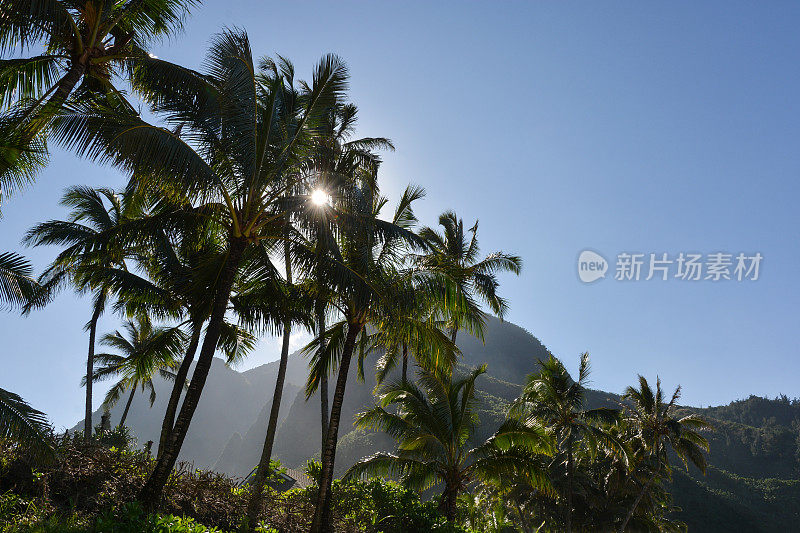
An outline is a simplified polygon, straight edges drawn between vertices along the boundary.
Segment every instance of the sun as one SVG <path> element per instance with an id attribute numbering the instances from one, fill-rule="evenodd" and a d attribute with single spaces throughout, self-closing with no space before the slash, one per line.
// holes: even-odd
<path id="1" fill-rule="evenodd" d="M 312 192 L 311 196 L 311 200 L 315 205 L 320 206 L 324 205 L 329 203 L 331 199 L 328 193 L 321 189 L 317 189 Z"/>

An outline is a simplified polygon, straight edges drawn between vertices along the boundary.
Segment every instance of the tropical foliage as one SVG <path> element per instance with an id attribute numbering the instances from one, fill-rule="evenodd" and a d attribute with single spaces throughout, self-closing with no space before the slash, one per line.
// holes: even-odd
<path id="1" fill-rule="evenodd" d="M 91 296 L 83 435 L 52 439 L 44 415 L 13 394 L 0 388 L 0 442 L 4 454 L 0 479 L 23 472 L 0 507 L 18 524 L 19 497 L 43 511 L 26 525 L 59 528 L 62 515 L 74 511 L 75 526 L 102 531 L 198 531 L 207 526 L 248 530 L 373 531 L 564 530 L 666 530 L 679 528 L 667 489 L 675 457 L 705 470 L 706 422 L 696 415 L 679 413 L 678 390 L 667 400 L 657 379 L 655 391 L 644 378 L 626 391 L 619 409 L 587 408 L 588 354 L 583 354 L 575 379 L 555 356 L 540 362 L 511 406 L 496 405 L 504 419 L 481 440 L 476 384 L 487 369 L 460 367 L 459 330 L 483 338 L 488 310 L 502 319 L 510 307 L 500 290 L 500 273 L 520 274 L 522 258 L 502 252 L 481 255 L 477 222 L 468 229 L 453 210 L 441 214 L 437 227 L 419 227 L 414 206 L 426 196 L 423 188 L 409 185 L 394 205 L 381 191 L 381 150 L 394 150 L 391 140 L 381 137 L 356 138 L 357 107 L 346 98 L 350 74 L 341 58 L 326 54 L 313 68 L 309 82 L 299 80 L 288 58 L 255 57 L 246 31 L 228 28 L 212 38 L 202 70 L 192 70 L 147 53 L 153 41 L 179 30 L 194 0 L 0 1 L 0 53 L 22 55 L 41 45 L 40 55 L 3 59 L 0 65 L 0 199 L 27 184 L 46 161 L 48 141 L 130 177 L 123 190 L 74 186 L 62 196 L 70 217 L 38 224 L 24 237 L 27 245 L 60 247 L 58 255 L 35 281 L 31 266 L 17 253 L 0 253 L 0 303 L 29 313 L 48 304 L 64 287 Z M 247 484 L 177 462 L 217 353 L 230 364 L 246 358 L 261 335 L 282 336 L 280 361 L 260 459 Z M 283 395 L 291 335 L 299 330 L 311 334 L 306 398 L 320 394 L 320 457 L 312 487 L 281 494 L 270 487 L 275 436 Z M 361 380 L 373 362 L 379 386 L 376 406 L 357 417 L 360 428 L 383 431 L 397 440 L 397 452 L 376 454 L 355 464 L 342 480 L 335 480 L 337 449 L 351 367 Z M 133 450 L 125 424 L 136 391 L 147 391 L 153 406 L 156 375 L 173 381 L 156 452 Z M 103 404 L 108 408 L 128 394 L 118 429 L 92 433 L 93 383 L 115 378 Z M 99 340 L 112 351 L 95 354 L 98 322 L 106 310 L 120 316 L 125 326 Z M 54 448 L 58 459 L 48 466 L 27 452 Z"/>

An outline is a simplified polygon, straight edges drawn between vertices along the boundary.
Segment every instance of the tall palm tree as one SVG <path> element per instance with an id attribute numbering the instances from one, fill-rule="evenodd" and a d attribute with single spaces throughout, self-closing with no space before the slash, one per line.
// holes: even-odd
<path id="1" fill-rule="evenodd" d="M 181 202 L 173 202 L 162 198 L 128 221 L 120 235 L 121 241 L 125 243 L 141 274 L 114 266 L 92 270 L 96 280 L 110 287 L 118 301 L 117 306 L 129 316 L 145 314 L 180 321 L 180 326 L 189 329 L 189 340 L 180 365 L 177 370 L 163 421 L 157 454 L 162 453 L 174 425 L 175 417 L 201 337 L 203 328 L 211 313 L 211 303 L 208 297 L 213 291 L 225 258 L 225 252 L 218 232 L 202 213 L 188 208 Z M 223 325 L 218 347 L 224 354 L 229 364 L 241 358 L 256 344 L 252 334 L 227 321 Z M 128 190 L 123 199 L 129 203 L 141 202 L 144 206 L 150 203 L 147 199 L 139 198 L 136 190 Z"/>
<path id="2" fill-rule="evenodd" d="M 300 325 L 309 330 L 313 329 L 314 320 L 311 310 L 315 302 L 293 282 L 288 228 L 284 228 L 282 245 L 286 267 L 286 276 L 282 280 L 273 269 L 268 252 L 264 249 L 259 262 L 269 268 L 257 268 L 259 275 L 250 276 L 238 289 L 233 301 L 234 307 L 242 323 L 252 328 L 269 331 L 273 333 L 281 332 L 283 337 L 276 384 L 267 423 L 267 429 L 261 455 L 251 482 L 251 491 L 245 518 L 243 522 L 244 528 L 255 531 L 259 512 L 262 506 L 264 484 L 271 467 L 272 452 L 288 362 L 290 336 L 293 325 Z"/>
<path id="3" fill-rule="evenodd" d="M 128 218 L 120 199 L 111 189 L 94 189 L 86 187 L 70 187 L 64 195 L 61 204 L 71 208 L 69 219 L 65 221 L 53 220 L 37 225 L 27 232 L 23 242 L 32 246 L 49 245 L 66 246 L 39 278 L 40 288 L 36 292 L 33 299 L 26 304 L 25 312 L 47 304 L 59 290 L 69 284 L 80 293 L 92 293 L 92 314 L 87 326 L 89 333 L 89 344 L 85 378 L 86 384 L 84 438 L 87 442 L 92 436 L 92 390 L 96 331 L 98 321 L 106 307 L 110 292 L 108 285 L 92 280 L 93 270 L 114 265 L 124 267 L 125 261 L 124 250 L 116 244 L 115 234 Z"/>
<path id="4" fill-rule="evenodd" d="M 335 227 L 325 204 L 335 202 L 345 189 L 364 179 L 372 186 L 371 177 L 376 175 L 379 158 L 375 153 L 376 149 L 394 151 L 393 143 L 387 138 L 369 138 L 351 139 L 357 124 L 358 107 L 351 103 L 338 103 L 326 110 L 318 129 L 318 134 L 314 139 L 311 151 L 303 169 L 308 178 L 308 186 L 325 200 L 313 209 L 305 211 L 306 216 L 301 220 L 318 255 L 318 265 L 322 266 L 324 257 L 331 252 Z M 315 307 L 318 350 L 321 355 L 325 350 L 326 310 L 329 297 L 322 269 L 318 268 L 313 274 L 317 296 Z M 324 448 L 328 425 L 329 405 L 328 376 L 322 375 L 318 389 L 321 411 L 321 449 Z"/>
<path id="5" fill-rule="evenodd" d="M 499 283 L 496 276 L 498 272 L 507 271 L 519 274 L 522 267 L 522 261 L 520 257 L 499 252 L 493 253 L 479 260 L 480 250 L 477 237 L 478 221 L 465 232 L 463 221 L 452 211 L 447 211 L 439 216 L 439 224 L 442 228 L 441 232 L 429 227 L 422 228 L 419 235 L 427 241 L 430 252 L 420 257 L 420 261 L 426 269 L 443 274 L 447 282 L 443 300 L 452 302 L 450 307 L 451 335 L 454 344 L 459 329 L 466 328 L 472 333 L 482 337 L 485 319 L 479 308 L 479 301 L 485 303 L 501 320 L 508 308 L 507 301 L 497 294 Z"/>
<path id="6" fill-rule="evenodd" d="M 333 394 L 327 435 L 322 453 L 322 464 L 320 484 L 312 527 L 313 532 L 328 531 L 330 527 L 330 494 L 341 413 L 350 366 L 354 352 L 359 344 L 359 366 L 366 352 L 367 340 L 365 334 L 365 326 L 377 327 L 387 322 L 399 301 L 410 296 L 403 288 L 402 275 L 397 269 L 400 254 L 408 243 L 420 243 L 415 234 L 399 226 L 397 222 L 407 216 L 412 207 L 413 197 L 405 194 L 391 221 L 383 221 L 378 217 L 387 200 L 377 194 L 372 184 L 365 183 L 348 189 L 347 196 L 341 199 L 341 209 L 335 209 L 339 225 L 336 247 L 325 265 L 326 276 L 331 287 L 331 304 L 342 317 L 325 332 L 327 344 L 324 354 L 315 353 L 312 359 L 312 368 L 306 388 L 307 398 L 316 391 L 323 375 L 329 375 L 338 361 L 338 374 Z M 304 257 L 298 256 L 307 271 L 312 273 L 318 266 L 318 256 L 311 251 Z"/>
<path id="7" fill-rule="evenodd" d="M 600 425 L 615 423 L 619 418 L 619 411 L 606 408 L 586 409 L 586 387 L 590 372 L 589 357 L 587 352 L 581 355 L 577 381 L 573 380 L 561 361 L 551 355 L 546 361 L 539 361 L 540 371 L 528 377 L 521 396 L 515 401 L 510 412 L 513 417 L 524 423 L 543 423 L 556 437 L 559 453 L 558 461 L 564 461 L 566 480 L 564 507 L 565 530 L 569 533 L 572 529 L 573 499 L 573 488 L 575 476 L 575 455 L 578 443 L 585 442 L 594 447 L 602 445 L 615 449 L 626 457 L 622 443 L 610 433 L 604 430 Z"/>
<path id="8" fill-rule="evenodd" d="M 100 381 L 111 378 L 118 379 L 106 395 L 103 405 L 106 409 L 112 408 L 126 391 L 130 392 L 118 426 L 124 425 L 137 388 L 149 391 L 150 406 L 154 403 L 156 395 L 153 379 L 157 374 L 169 380 L 174 380 L 175 376 L 173 371 L 177 366 L 177 357 L 186 342 L 185 335 L 178 327 L 154 327 L 148 316 L 140 317 L 132 321 L 126 321 L 123 326 L 127 336 L 119 331 L 104 335 L 99 343 L 116 349 L 119 353 L 102 353 L 95 356 L 97 367 L 94 373 L 94 381 Z"/>
<path id="9" fill-rule="evenodd" d="M 163 487 L 176 461 L 206 381 L 245 249 L 274 234 L 274 226 L 282 224 L 283 214 L 278 208 L 290 176 L 308 145 L 320 112 L 340 99 L 347 85 L 347 69 L 336 56 L 326 56 L 315 69 L 311 83 L 294 87 L 293 70 L 268 64 L 264 74 L 257 73 L 246 32 L 229 30 L 214 37 L 202 74 L 155 58 L 145 58 L 137 62 L 132 75 L 139 92 L 171 129 L 147 123 L 141 116 L 121 106 L 76 105 L 53 120 L 54 137 L 71 149 L 131 172 L 147 188 L 188 198 L 194 205 L 201 204 L 220 225 L 225 241 L 226 256 L 211 301 L 211 313 L 192 379 L 169 440 L 139 496 L 145 506 L 152 508 L 161 496 Z"/>
<path id="10" fill-rule="evenodd" d="M 403 291 L 411 297 L 396 301 L 396 311 L 388 322 L 375 329 L 374 345 L 385 352 L 377 364 L 377 380 L 380 384 L 392 369 L 401 363 L 401 376 L 404 381 L 408 379 L 409 356 L 413 357 L 421 368 L 433 369 L 440 366 L 451 367 L 458 353 L 455 343 L 444 335 L 442 330 L 447 324 L 440 318 L 458 310 L 453 301 L 445 298 L 447 279 L 437 271 L 427 271 L 424 265 L 414 265 L 412 249 L 402 258 L 398 257 L 400 264 L 405 265 L 408 275 L 400 279 L 408 284 Z M 399 205 L 416 201 L 425 195 L 424 189 L 414 186 L 408 186 Z M 418 220 L 410 209 L 403 217 L 396 217 L 396 225 L 412 232 Z"/>
<path id="11" fill-rule="evenodd" d="M 378 453 L 357 463 L 345 473 L 345 478 L 385 475 L 400 477 L 405 485 L 419 491 L 443 484 L 444 488 L 439 501 L 439 507 L 449 521 L 455 518 L 457 497 L 470 485 L 477 482 L 497 483 L 521 476 L 544 491 L 551 490 L 546 471 L 535 459 L 536 455 L 552 453 L 550 437 L 543 427 L 512 435 L 503 435 L 502 430 L 486 442 L 472 449 L 467 448 L 479 422 L 476 413 L 475 380 L 487 370 L 485 364 L 459 379 L 445 372 L 421 370 L 419 385 L 406 381 L 398 381 L 383 388 L 379 405 L 358 415 L 357 423 L 359 427 L 385 431 L 399 441 L 397 454 Z"/>
<path id="12" fill-rule="evenodd" d="M 634 513 L 645 495 L 658 477 L 670 471 L 669 450 L 675 453 L 688 469 L 688 461 L 705 473 L 706 461 L 704 453 L 709 450 L 709 443 L 697 430 L 711 428 L 710 424 L 700 416 L 693 414 L 680 417 L 675 412 L 682 388 L 677 387 L 669 401 L 667 402 L 658 377 L 655 392 L 645 378 L 639 375 L 639 389 L 628 386 L 622 399 L 629 402 L 625 407 L 625 421 L 636 430 L 636 437 L 645 452 L 645 463 L 638 466 L 646 478 L 619 529 L 620 533 L 624 532 Z"/>

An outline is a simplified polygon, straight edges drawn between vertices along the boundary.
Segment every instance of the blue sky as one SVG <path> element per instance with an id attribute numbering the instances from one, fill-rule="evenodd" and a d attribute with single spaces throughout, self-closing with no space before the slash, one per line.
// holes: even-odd
<path id="1" fill-rule="evenodd" d="M 619 392 L 640 373 L 683 388 L 686 404 L 720 404 L 752 394 L 800 396 L 798 347 L 800 283 L 797 200 L 800 189 L 800 70 L 800 3 L 674 2 L 667 4 L 644 2 L 274 2 L 213 0 L 189 18 L 185 34 L 152 50 L 161 57 L 197 68 L 211 35 L 226 25 L 247 28 L 256 55 L 280 53 L 292 59 L 303 78 L 322 54 L 333 51 L 346 59 L 352 73 L 351 98 L 360 107 L 360 135 L 391 137 L 398 151 L 384 156 L 383 191 L 394 199 L 409 181 L 426 187 L 429 197 L 417 207 L 422 222 L 433 225 L 439 212 L 454 208 L 467 222 L 479 218 L 483 251 L 501 250 L 522 255 L 526 265 L 520 278 L 504 276 L 502 291 L 512 302 L 508 319 L 530 330 L 574 370 L 580 352 L 591 352 L 594 387 Z M 2 314 L 3 366 L 0 386 L 17 391 L 61 426 L 74 424 L 82 415 L 82 389 L 77 388 L 85 359 L 89 302 L 66 292 L 50 307 L 27 318 Z M 620 252 L 760 252 L 764 257 L 758 282 L 614 281 L 614 257 Z M 19 250 L 22 233 L 36 222 L 66 215 L 57 203 L 63 189 L 72 184 L 119 186 L 125 179 L 116 172 L 56 151 L 51 164 L 32 189 L 4 204 L 0 250 Z M 578 280 L 576 256 L 588 247 L 612 261 L 610 276 L 587 286 Z M 244 368 L 277 358 L 278 343 L 266 338 Z M 26 250 L 40 270 L 54 251 Z M 105 318 L 101 331 L 116 327 L 117 317 Z"/>

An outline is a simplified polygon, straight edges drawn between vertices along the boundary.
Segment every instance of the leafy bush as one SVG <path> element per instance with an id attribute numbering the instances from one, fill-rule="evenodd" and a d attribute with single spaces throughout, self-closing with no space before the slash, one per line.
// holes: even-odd
<path id="1" fill-rule="evenodd" d="M 179 464 L 168 481 L 158 515 L 146 515 L 136 502 L 119 507 L 121 502 L 133 502 L 153 465 L 153 459 L 145 453 L 98 444 L 85 445 L 79 440 L 64 438 L 57 441 L 57 461 L 38 463 L 19 448 L 0 443 L 0 491 L 0 521 L 0 533 L 134 533 L 190 533 L 232 531 L 237 529 L 245 510 L 250 488 L 238 480 L 217 473 L 195 469 L 189 464 Z M 333 518 L 336 531 L 345 533 L 356 532 L 395 533 L 411 531 L 428 531 L 440 533 L 464 533 L 468 530 L 447 523 L 434 502 L 421 500 L 419 494 L 395 483 L 380 480 L 344 482 L 336 479 L 333 485 Z M 317 490 L 315 486 L 282 493 L 266 486 L 260 533 L 306 530 L 313 514 Z M 312 476 L 315 465 L 311 464 Z"/>
<path id="2" fill-rule="evenodd" d="M 217 533 L 221 531 L 216 528 L 209 528 L 198 523 L 194 519 L 187 517 L 179 517 L 172 515 L 161 516 L 157 515 L 147 515 L 136 502 L 124 506 L 115 512 L 110 511 L 98 518 L 93 530 L 97 533 Z"/>

